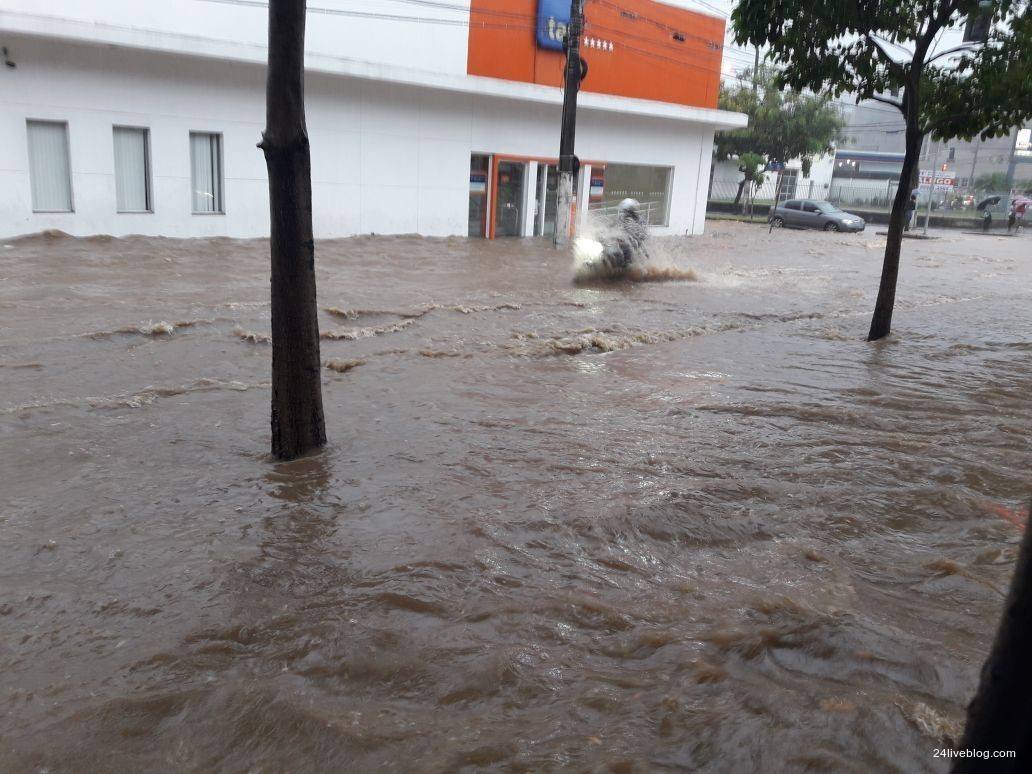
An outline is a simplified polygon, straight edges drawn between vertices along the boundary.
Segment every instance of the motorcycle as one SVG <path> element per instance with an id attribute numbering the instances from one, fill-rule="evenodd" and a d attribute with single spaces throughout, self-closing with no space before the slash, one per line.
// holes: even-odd
<path id="1" fill-rule="evenodd" d="M 624 275 L 634 266 L 648 259 L 648 252 L 646 246 L 647 230 L 637 213 L 637 202 L 626 200 L 620 204 L 620 214 L 612 228 L 599 238 L 584 236 L 574 239 L 574 253 L 577 264 L 577 274 L 581 277 L 616 278 Z"/>

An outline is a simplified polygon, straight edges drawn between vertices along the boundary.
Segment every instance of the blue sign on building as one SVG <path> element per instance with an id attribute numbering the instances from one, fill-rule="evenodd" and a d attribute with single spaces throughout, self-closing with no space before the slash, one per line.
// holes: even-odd
<path id="1" fill-rule="evenodd" d="M 542 48 L 561 51 L 571 21 L 570 12 L 571 8 L 569 0 L 538 0 L 537 27 L 536 37 L 538 46 Z"/>

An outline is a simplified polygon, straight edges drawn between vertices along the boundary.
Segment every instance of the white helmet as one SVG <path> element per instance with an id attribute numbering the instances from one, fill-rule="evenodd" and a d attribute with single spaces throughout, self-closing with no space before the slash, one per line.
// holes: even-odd
<path id="1" fill-rule="evenodd" d="M 625 198 L 618 204 L 618 209 L 621 214 L 637 214 L 640 207 L 640 205 L 638 201 L 632 198 Z"/>

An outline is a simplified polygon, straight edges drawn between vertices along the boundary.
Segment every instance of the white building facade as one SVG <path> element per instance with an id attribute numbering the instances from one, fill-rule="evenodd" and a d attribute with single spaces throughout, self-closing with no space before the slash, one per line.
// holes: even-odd
<path id="1" fill-rule="evenodd" d="M 55 229 L 74 234 L 260 237 L 269 234 L 268 187 L 264 157 L 256 147 L 265 119 L 266 7 L 257 0 L 165 0 L 161 2 L 0 0 L 0 41 L 9 64 L 0 70 L 0 236 Z M 545 234 L 555 215 L 548 212 L 558 146 L 562 93 L 552 86 L 470 75 L 467 60 L 470 11 L 421 6 L 418 17 L 442 19 L 436 23 L 372 17 L 400 15 L 397 1 L 373 0 L 355 17 L 356 3 L 325 1 L 310 4 L 306 52 L 306 111 L 312 154 L 314 228 L 318 238 L 370 233 L 491 236 Z M 746 117 L 709 108 L 584 91 L 579 102 L 577 152 L 582 161 L 578 213 L 605 203 L 603 169 L 614 191 L 641 187 L 643 196 L 657 198 L 654 228 L 658 233 L 702 233 L 714 130 L 744 125 Z"/>
<path id="2" fill-rule="evenodd" d="M 803 173 L 801 158 L 796 158 L 787 162 L 781 176 L 781 190 L 779 196 L 782 201 L 794 198 L 827 199 L 831 188 L 835 155 L 831 153 L 812 158 L 808 176 Z M 717 201 L 733 201 L 744 176 L 736 159 L 713 163 L 710 199 Z M 750 191 L 748 186 L 742 189 L 743 202 L 750 194 L 754 200 L 770 202 L 774 199 L 778 184 L 778 171 L 766 171 L 764 175 L 764 183 Z"/>

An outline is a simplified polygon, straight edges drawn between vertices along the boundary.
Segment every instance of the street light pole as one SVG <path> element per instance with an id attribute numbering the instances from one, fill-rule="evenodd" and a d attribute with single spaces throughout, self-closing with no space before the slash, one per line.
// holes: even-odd
<path id="1" fill-rule="evenodd" d="M 583 27 L 583 0 L 571 0 L 571 18 L 565 41 L 567 53 L 561 135 L 557 195 L 556 224 L 553 240 L 555 247 L 563 247 L 567 245 L 572 234 L 572 214 L 574 198 L 574 179 L 579 165 L 574 154 L 576 121 L 577 96 L 582 75 L 582 66 L 579 51 L 580 39 Z"/>

